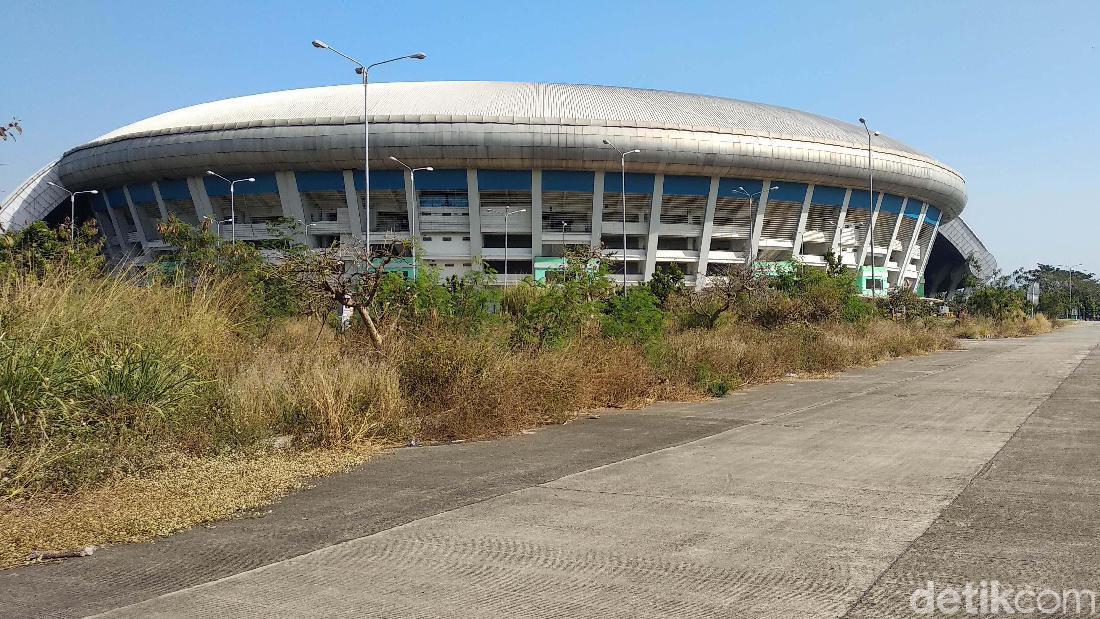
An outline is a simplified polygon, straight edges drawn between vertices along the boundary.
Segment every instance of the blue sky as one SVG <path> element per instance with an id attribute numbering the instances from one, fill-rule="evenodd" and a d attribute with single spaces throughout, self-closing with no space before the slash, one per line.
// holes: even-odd
<path id="1" fill-rule="evenodd" d="M 452 2 L 194 1 L 183 2 L 7 0 L 0 52 L 6 71 L 0 86 L 0 118 L 19 117 L 27 132 L 18 142 L 0 145 L 0 190 L 12 190 L 29 174 L 70 147 L 146 116 L 200 102 L 279 89 L 354 82 L 349 66 L 309 46 L 310 39 L 321 38 L 365 60 L 424 50 L 427 62 L 397 64 L 372 73 L 372 80 L 498 80 L 596 83 L 695 92 L 778 104 L 851 121 L 863 115 L 878 129 L 944 161 L 966 176 L 970 198 L 964 216 L 1008 270 L 1037 262 L 1076 264 L 1100 272 L 1097 211 L 1100 206 L 1100 51 L 1100 2 L 937 2 L 777 2 L 665 1 Z"/>

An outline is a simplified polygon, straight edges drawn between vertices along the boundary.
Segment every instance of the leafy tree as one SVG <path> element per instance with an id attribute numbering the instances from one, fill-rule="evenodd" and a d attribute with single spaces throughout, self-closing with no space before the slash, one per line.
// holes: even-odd
<path id="1" fill-rule="evenodd" d="M 839 276 L 844 274 L 848 269 L 843 265 L 842 258 L 831 249 L 825 253 L 824 258 L 826 265 L 826 272 L 831 276 Z"/>
<path id="2" fill-rule="evenodd" d="M 422 324 L 448 319 L 453 319 L 476 331 L 490 318 L 493 307 L 499 303 L 499 293 L 494 286 L 495 274 L 491 269 L 486 271 L 472 270 L 459 275 L 453 275 L 441 284 L 439 270 L 418 263 L 414 275 L 407 278 L 395 272 L 387 273 L 382 279 L 379 292 L 374 301 L 379 317 L 392 317 L 400 323 Z"/>
<path id="3" fill-rule="evenodd" d="M 675 263 L 671 263 L 668 267 L 656 269 L 647 284 L 648 289 L 658 301 L 662 307 L 666 306 L 670 297 L 683 291 L 684 287 L 684 275 L 682 270 L 679 265 Z"/>
<path id="4" fill-rule="evenodd" d="M 70 228 L 67 221 L 53 230 L 45 223 L 39 220 L 20 230 L 0 233 L 0 273 L 24 276 L 40 276 L 51 270 L 64 266 L 79 269 L 101 270 L 105 262 L 102 253 L 102 241 L 94 220 L 84 222 L 79 228 L 75 238 L 70 239 Z"/>
<path id="5" fill-rule="evenodd" d="M 453 314 L 453 300 L 448 290 L 439 283 L 440 270 L 419 264 L 414 276 L 407 278 L 396 272 L 390 272 L 382 275 L 378 293 L 373 302 L 376 310 L 376 315 L 380 317 L 391 315 L 397 320 L 417 324 L 432 322 Z"/>
<path id="6" fill-rule="evenodd" d="M 300 291 L 297 283 L 275 264 L 264 258 L 259 249 L 247 243 L 231 243 L 209 230 L 208 222 L 196 229 L 173 216 L 157 228 L 166 242 L 175 249 L 158 258 L 158 275 L 178 278 L 182 281 L 194 282 L 203 277 L 236 278 L 246 287 L 262 315 L 269 318 L 293 314 L 301 309 Z M 292 255 L 309 251 L 299 247 L 285 247 L 285 255 Z"/>
<path id="7" fill-rule="evenodd" d="M 1074 269 L 1042 264 L 1038 264 L 1036 269 L 1015 271 L 1011 278 L 1017 288 L 1025 289 L 1034 282 L 1039 285 L 1040 293 L 1038 310 L 1050 316 L 1057 317 L 1072 315 L 1072 309 L 1077 309 L 1080 316 L 1091 319 L 1100 317 L 1100 283 L 1094 274 Z"/>
<path id="8" fill-rule="evenodd" d="M 974 256 L 968 257 L 969 271 L 963 278 L 959 290 L 949 301 L 949 305 L 957 316 L 976 315 L 1000 320 L 1025 314 L 1026 305 L 1025 285 L 1017 273 L 1006 277 L 997 272 L 986 274 L 982 272 Z"/>
<path id="9" fill-rule="evenodd" d="M 659 306 L 659 298 L 647 287 L 630 288 L 625 294 L 617 294 L 608 301 L 602 321 L 602 330 L 605 335 L 615 338 L 629 339 L 644 345 L 657 341 L 663 333 L 666 316 Z"/>
<path id="10" fill-rule="evenodd" d="M 453 276 L 447 280 L 446 286 L 451 296 L 454 316 L 463 321 L 471 328 L 475 330 L 479 329 L 489 320 L 493 306 L 499 305 L 501 296 L 494 284 L 496 275 L 492 269 L 483 266 L 483 270 L 476 270 L 468 271 L 459 277 Z"/>
<path id="11" fill-rule="evenodd" d="M 513 344 L 523 346 L 556 346 L 579 334 L 582 328 L 599 317 L 615 286 L 610 279 L 606 258 L 601 251 L 584 248 L 577 248 L 567 251 L 563 270 L 543 282 L 526 282 L 522 285 L 533 288 L 516 318 L 516 325 L 512 335 Z"/>
<path id="12" fill-rule="evenodd" d="M 990 317 L 996 319 L 1003 319 L 1024 314 L 1026 306 L 1026 299 L 1025 292 L 1008 284 L 1006 278 L 999 278 L 992 282 L 973 287 L 965 297 L 965 304 L 967 312 L 974 315 Z"/>

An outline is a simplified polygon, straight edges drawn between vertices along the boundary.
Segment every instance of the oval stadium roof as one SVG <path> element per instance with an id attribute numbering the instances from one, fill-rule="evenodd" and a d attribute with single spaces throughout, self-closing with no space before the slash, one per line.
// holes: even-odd
<path id="1" fill-rule="evenodd" d="M 443 117 L 484 118 L 511 118 L 558 123 L 569 120 L 611 125 L 705 130 L 800 139 L 847 146 L 866 147 L 866 136 L 862 126 L 787 108 L 720 97 L 633 88 L 566 84 L 444 81 L 432 82 L 379 83 L 370 85 L 370 112 L 372 120 L 395 116 L 407 119 L 451 120 Z M 216 101 L 167 112 L 117 129 L 80 148 L 133 137 L 182 132 L 250 127 L 313 124 L 349 124 L 362 122 L 362 86 L 344 85 L 272 92 Z M 927 155 L 887 136 L 876 138 L 876 146 L 929 159 Z"/>

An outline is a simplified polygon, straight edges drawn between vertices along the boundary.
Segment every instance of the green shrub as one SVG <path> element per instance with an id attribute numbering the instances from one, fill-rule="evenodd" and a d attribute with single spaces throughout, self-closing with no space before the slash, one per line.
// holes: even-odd
<path id="1" fill-rule="evenodd" d="M 806 307 L 803 301 L 779 290 L 766 289 L 753 296 L 743 313 L 754 323 L 766 329 L 775 329 L 785 325 L 805 319 L 806 315 Z"/>
<path id="2" fill-rule="evenodd" d="M 876 317 L 878 312 L 874 304 L 858 296 L 852 295 L 845 299 L 841 311 L 841 317 L 844 321 L 852 323 L 858 323 L 868 321 Z"/>
<path id="3" fill-rule="evenodd" d="M 20 230 L 0 233 L 0 276 L 13 275 L 41 277 L 58 269 L 73 269 L 81 271 L 101 271 L 105 262 L 101 252 L 103 243 L 93 219 L 77 227 L 75 238 L 70 239 L 70 229 L 67 225 L 51 229 L 45 222 L 37 221 Z"/>
<path id="4" fill-rule="evenodd" d="M 932 315 L 936 312 L 934 306 L 928 301 L 920 297 L 910 288 L 903 286 L 899 286 L 890 290 L 886 298 L 878 300 L 879 305 L 884 313 L 895 319 L 908 320 L 918 320 Z"/>
<path id="5" fill-rule="evenodd" d="M 150 274 L 163 281 L 194 283 L 208 278 L 231 279 L 249 296 L 251 306 L 257 310 L 254 315 L 266 320 L 293 315 L 302 311 L 304 302 L 300 289 L 292 274 L 284 272 L 279 266 L 265 259 L 258 248 L 246 243 L 231 243 L 204 227 L 197 228 L 184 223 L 173 215 L 160 228 L 163 240 L 175 249 L 161 255 Z M 292 252 L 309 251 L 303 245 L 293 243 L 288 239 L 277 241 L 283 251 Z"/>
<path id="6" fill-rule="evenodd" d="M 659 300 L 648 288 L 635 287 L 628 290 L 625 295 L 620 293 L 609 300 L 602 321 L 602 332 L 608 337 L 632 340 L 638 344 L 647 345 L 657 341 L 663 333 L 666 316 L 659 306 Z"/>
<path id="7" fill-rule="evenodd" d="M 656 269 L 646 286 L 662 307 L 666 307 L 670 298 L 682 292 L 684 288 L 684 274 L 678 263 L 672 263 L 666 267 Z"/>
<path id="8" fill-rule="evenodd" d="M 515 325 L 512 338 L 513 345 L 526 346 L 560 346 L 580 333 L 581 329 L 599 318 L 607 300 L 612 294 L 614 287 L 608 275 L 606 264 L 598 253 L 587 250 L 575 250 L 567 253 L 564 270 L 542 282 L 524 282 L 533 290 L 524 292 L 522 298 L 518 296 L 506 297 L 506 303 L 515 303 L 516 307 L 508 309 L 515 317 Z"/>

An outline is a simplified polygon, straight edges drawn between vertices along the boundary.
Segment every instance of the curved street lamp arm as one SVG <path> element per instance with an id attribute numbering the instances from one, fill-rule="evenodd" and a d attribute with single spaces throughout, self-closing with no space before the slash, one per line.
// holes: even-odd
<path id="1" fill-rule="evenodd" d="M 364 66 L 360 62 L 360 66 L 364 71 L 368 71 L 373 67 L 405 59 L 418 59 L 418 60 L 426 58 L 426 55 L 422 53 L 416 53 L 414 54 L 409 54 L 377 62 Z"/>

